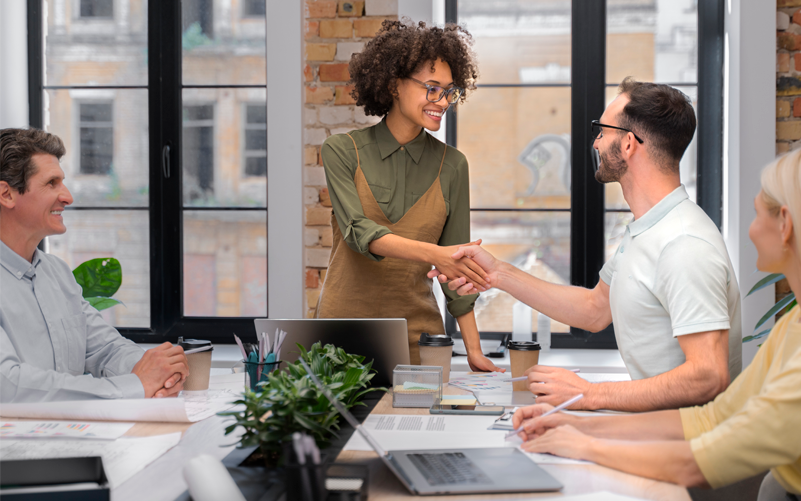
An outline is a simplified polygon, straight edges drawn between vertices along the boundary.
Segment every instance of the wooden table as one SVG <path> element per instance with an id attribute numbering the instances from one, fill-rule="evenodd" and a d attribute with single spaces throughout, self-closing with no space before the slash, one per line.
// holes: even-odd
<path id="1" fill-rule="evenodd" d="M 592 465 L 539 465 L 546 471 L 560 481 L 565 486 L 561 492 L 487 495 L 458 495 L 437 497 L 437 499 L 462 500 L 494 499 L 511 500 L 558 497 L 564 495 L 574 495 L 605 491 L 638 498 L 657 501 L 691 501 L 688 493 L 683 487 L 621 472 L 594 464 Z M 380 460 L 375 452 L 355 451 L 343 451 L 338 457 L 336 461 L 368 465 L 370 471 L 369 500 L 385 501 L 414 498 Z M 392 408 L 391 394 L 386 394 L 372 412 L 378 414 L 417 415 L 428 415 L 428 409 Z"/>

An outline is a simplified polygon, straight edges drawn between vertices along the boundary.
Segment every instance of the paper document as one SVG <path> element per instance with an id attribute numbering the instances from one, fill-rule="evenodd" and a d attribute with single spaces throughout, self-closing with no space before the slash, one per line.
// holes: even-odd
<path id="1" fill-rule="evenodd" d="M 0 440 L 0 456 L 1 460 L 101 456 L 111 489 L 116 488 L 180 442 L 181 432 L 157 436 L 140 438 L 124 437 L 114 441 L 62 439 L 34 440 L 23 439 L 15 440 Z"/>
<path id="2" fill-rule="evenodd" d="M 591 383 L 610 382 L 630 381 L 632 379 L 628 373 L 579 373 L 578 375 L 582 378 Z"/>
<path id="3" fill-rule="evenodd" d="M 613 493 L 606 491 L 596 492 L 587 494 L 570 496 L 551 497 L 545 498 L 537 498 L 541 501 L 557 500 L 562 501 L 647 501 L 643 499 L 631 497 Z"/>
<path id="4" fill-rule="evenodd" d="M 136 423 L 111 423 L 64 421 L 16 421 L 2 420 L 0 424 L 0 435 L 1 439 L 26 438 L 59 438 L 82 439 L 95 439 L 114 440 L 124 435 Z"/>
<path id="5" fill-rule="evenodd" d="M 521 451 L 534 462 L 538 464 L 595 464 L 588 461 L 565 458 L 549 454 L 531 453 L 521 450 Z"/>
<path id="6" fill-rule="evenodd" d="M 205 396 L 196 395 L 174 398 L 142 399 L 87 400 L 32 403 L 16 403 L 4 404 L 0 410 L 4 418 L 56 419 L 61 420 L 80 420 L 154 422 L 195 422 L 231 408 L 239 395 L 228 389 L 210 389 Z"/>

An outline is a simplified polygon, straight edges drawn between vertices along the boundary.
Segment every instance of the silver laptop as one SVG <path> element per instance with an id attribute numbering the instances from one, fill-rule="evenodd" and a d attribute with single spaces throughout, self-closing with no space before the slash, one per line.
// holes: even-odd
<path id="1" fill-rule="evenodd" d="M 372 436 L 330 392 L 310 369 L 304 360 L 300 361 L 320 390 L 330 400 L 337 410 L 363 437 L 397 478 L 414 495 L 429 495 L 552 491 L 560 490 L 562 486 L 557 480 L 543 470 L 516 448 L 384 451 Z"/>
<path id="2" fill-rule="evenodd" d="M 255 328 L 257 332 L 266 332 L 272 336 L 278 327 L 288 333 L 281 350 L 281 359 L 290 362 L 297 361 L 300 352 L 295 344 L 299 344 L 307 349 L 318 340 L 324 345 L 329 343 L 343 349 L 348 353 L 365 356 L 365 362 L 373 361 L 372 368 L 376 370 L 376 374 L 372 381 L 373 385 L 389 387 L 392 380 L 392 372 L 396 365 L 406 365 L 410 363 L 407 326 L 405 318 L 398 319 L 255 319 Z"/>

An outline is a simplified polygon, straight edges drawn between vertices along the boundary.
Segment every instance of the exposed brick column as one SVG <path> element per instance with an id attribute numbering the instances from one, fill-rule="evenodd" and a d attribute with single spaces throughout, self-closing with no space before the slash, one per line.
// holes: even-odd
<path id="1" fill-rule="evenodd" d="M 777 0 L 777 86 L 776 93 L 777 97 L 776 106 L 776 155 L 801 147 L 801 0 Z M 775 293 L 776 301 L 780 300 L 791 292 L 786 278 L 776 284 Z M 777 319 L 784 313 L 780 312 Z"/>
<path id="2" fill-rule="evenodd" d="M 304 179 L 305 227 L 304 231 L 306 308 L 307 316 L 313 316 L 327 267 L 333 238 L 330 222 L 331 206 L 320 156 L 320 147 L 328 136 L 368 126 L 377 122 L 378 118 L 365 116 L 360 108 L 356 108 L 350 94 L 352 88 L 346 84 L 349 79 L 347 67 L 352 55 L 361 51 L 366 41 L 373 37 L 385 19 L 397 19 L 397 0 L 307 0 L 305 15 L 305 48 Z"/>

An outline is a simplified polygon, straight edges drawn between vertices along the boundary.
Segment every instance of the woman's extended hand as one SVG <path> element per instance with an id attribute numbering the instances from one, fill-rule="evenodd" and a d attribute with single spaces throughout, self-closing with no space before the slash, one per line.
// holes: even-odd
<path id="1" fill-rule="evenodd" d="M 474 354 L 468 354 L 468 364 L 471 370 L 475 372 L 506 372 L 506 369 L 499 368 L 489 359 L 481 353 Z"/>
<path id="2" fill-rule="evenodd" d="M 430 259 L 431 263 L 436 269 L 440 273 L 452 280 L 458 279 L 463 277 L 469 282 L 483 288 L 488 288 L 488 274 L 474 261 L 468 257 L 464 257 L 457 259 L 453 258 L 453 255 L 458 252 L 461 245 L 453 246 L 435 246 L 430 253 Z M 470 243 L 466 245 L 481 245 L 480 238 L 478 241 Z"/>

